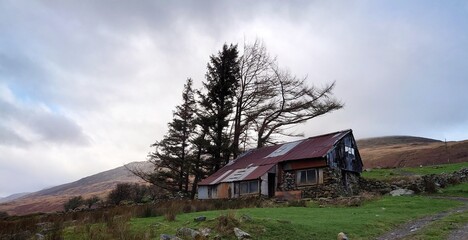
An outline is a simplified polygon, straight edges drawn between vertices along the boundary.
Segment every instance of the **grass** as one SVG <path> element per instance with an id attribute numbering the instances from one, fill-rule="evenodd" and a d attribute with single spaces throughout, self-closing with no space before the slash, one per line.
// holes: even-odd
<path id="1" fill-rule="evenodd" d="M 334 239 L 339 232 L 346 232 L 351 239 L 371 239 L 396 226 L 409 220 L 448 209 L 461 204 L 457 202 L 443 199 L 434 199 L 418 196 L 410 197 L 384 197 L 379 200 L 366 203 L 359 207 L 328 207 L 322 208 L 315 205 L 311 207 L 250 208 L 236 210 L 235 214 L 239 219 L 243 214 L 251 217 L 252 221 L 239 223 L 240 228 L 252 234 L 254 239 Z M 161 234 L 175 234 L 177 228 L 184 226 L 196 229 L 208 227 L 215 230 L 220 215 L 226 215 L 227 211 L 208 211 L 206 212 L 190 213 L 178 215 L 176 220 L 171 222 L 167 221 L 162 217 L 148 218 L 134 218 L 130 220 L 130 229 L 136 233 L 142 233 L 151 229 L 155 237 Z M 194 218 L 201 215 L 206 216 L 208 220 L 204 222 L 193 222 Z M 225 239 L 234 239 L 233 235 L 225 235 L 218 233 Z"/>
<path id="2" fill-rule="evenodd" d="M 453 231 L 464 226 L 468 223 L 468 212 L 463 212 L 461 213 L 456 213 L 448 216 L 440 220 L 431 223 L 427 226 L 415 234 L 413 234 L 405 238 L 407 240 L 433 240 L 446 239 L 450 234 Z"/>
<path id="3" fill-rule="evenodd" d="M 372 169 L 369 171 L 362 172 L 362 176 L 366 178 L 370 178 L 380 180 L 390 180 L 396 178 L 408 176 L 413 175 L 424 175 L 433 174 L 450 173 L 459 170 L 463 168 L 468 168 L 468 162 L 459 163 L 438 165 L 419 167 L 410 167 L 390 169 Z"/>
<path id="4" fill-rule="evenodd" d="M 464 197 L 468 198 L 468 183 L 462 183 L 460 184 L 459 184 L 451 186 L 441 189 L 439 193 L 436 195 L 444 196 L 463 197 Z"/>

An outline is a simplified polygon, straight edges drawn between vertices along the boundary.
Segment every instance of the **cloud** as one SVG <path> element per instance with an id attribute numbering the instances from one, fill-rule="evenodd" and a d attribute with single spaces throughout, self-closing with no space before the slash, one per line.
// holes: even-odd
<path id="1" fill-rule="evenodd" d="M 54 112 L 46 106 L 40 103 L 33 102 L 25 103 L 21 103 L 11 91 L 5 86 L 1 86 L 3 89 L 0 95 L 0 113 L 2 117 L 0 120 L 0 144 L 10 145 L 22 147 L 38 142 L 49 142 L 57 144 L 62 144 L 85 145 L 89 143 L 88 137 L 84 133 L 80 126 L 65 116 L 58 112 Z"/>

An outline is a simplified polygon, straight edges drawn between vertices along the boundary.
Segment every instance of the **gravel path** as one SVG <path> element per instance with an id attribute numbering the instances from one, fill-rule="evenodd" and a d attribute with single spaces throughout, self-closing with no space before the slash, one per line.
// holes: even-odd
<path id="1" fill-rule="evenodd" d="M 441 198 L 452 199 L 465 202 L 465 205 L 451 210 L 442 212 L 406 223 L 391 231 L 386 233 L 379 237 L 375 239 L 379 240 L 392 240 L 401 239 L 424 227 L 431 222 L 438 220 L 454 213 L 468 211 L 468 199 L 464 198 L 439 197 L 438 197 L 436 198 Z M 454 238 L 448 238 L 453 240 L 458 239 L 465 239 L 459 236 L 467 236 L 468 232 L 468 224 L 466 226 L 453 232 L 450 237 L 454 236 Z"/>
<path id="2" fill-rule="evenodd" d="M 447 239 L 448 240 L 455 240 L 466 239 L 466 238 L 468 235 L 468 224 L 463 227 L 452 232 Z"/>

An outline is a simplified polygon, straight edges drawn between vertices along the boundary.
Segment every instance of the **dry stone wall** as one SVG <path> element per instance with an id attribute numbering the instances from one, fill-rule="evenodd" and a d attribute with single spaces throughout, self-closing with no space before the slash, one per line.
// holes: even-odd
<path id="1" fill-rule="evenodd" d="M 339 169 L 329 168 L 325 168 L 323 171 L 323 184 L 301 187 L 295 187 L 292 189 L 293 184 L 288 184 L 289 190 L 301 190 L 303 198 L 333 198 L 345 196 L 352 196 L 364 191 L 378 193 L 383 195 L 397 189 L 408 189 L 413 191 L 416 193 L 429 192 L 427 193 L 435 192 L 439 189 L 448 186 L 464 182 L 468 182 L 468 167 L 452 173 L 434 174 L 422 176 L 414 176 L 391 182 L 387 182 L 362 178 L 357 174 L 350 172 L 343 172 Z M 346 181 L 342 180 L 346 177 Z"/>
<path id="2" fill-rule="evenodd" d="M 302 191 L 302 198 L 333 198 L 341 196 L 349 196 L 357 194 L 360 192 L 359 181 L 359 175 L 351 172 L 345 171 L 342 173 L 341 169 L 329 168 L 325 168 L 323 171 L 323 184 L 316 185 L 304 187 L 300 187 L 297 189 Z M 345 177 L 346 181 L 343 180 Z"/>

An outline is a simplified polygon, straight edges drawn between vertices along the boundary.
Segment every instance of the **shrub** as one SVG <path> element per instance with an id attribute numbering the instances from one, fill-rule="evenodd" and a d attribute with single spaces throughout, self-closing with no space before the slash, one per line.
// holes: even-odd
<path id="1" fill-rule="evenodd" d="M 8 217 L 10 215 L 5 211 L 0 211 L 0 219 L 4 219 Z"/>
<path id="2" fill-rule="evenodd" d="M 93 207 L 92 206 L 99 202 L 100 201 L 99 197 L 95 196 L 91 196 L 93 197 L 84 200 L 85 205 L 86 204 L 89 209 Z"/>
<path id="3" fill-rule="evenodd" d="M 164 217 L 167 221 L 171 222 L 176 220 L 176 216 L 177 214 L 174 210 L 170 209 L 169 209 L 164 213 Z"/>
<path id="4" fill-rule="evenodd" d="M 216 229 L 219 232 L 223 234 L 230 234 L 234 231 L 232 230 L 236 227 L 239 227 L 240 223 L 238 219 L 236 217 L 236 213 L 233 211 L 227 211 L 226 213 L 221 215 L 217 218 L 217 222 Z"/>
<path id="5" fill-rule="evenodd" d="M 77 196 L 70 198 L 64 205 L 65 212 L 66 211 L 74 210 L 83 205 L 84 201 L 82 197 L 80 196 Z"/>

